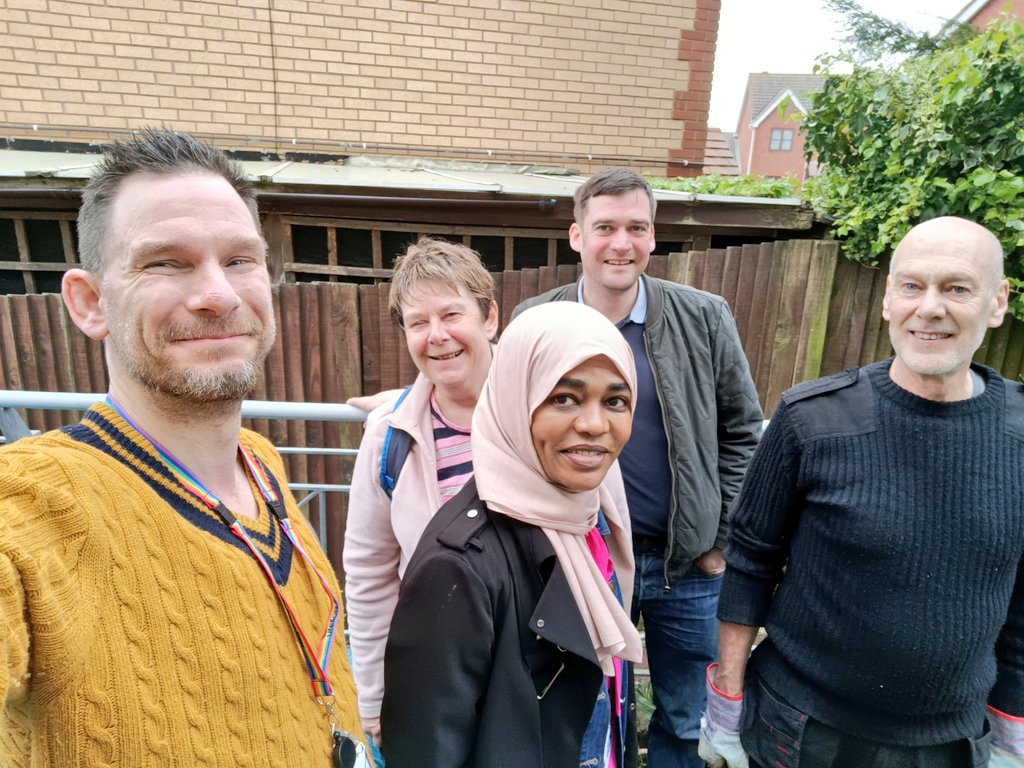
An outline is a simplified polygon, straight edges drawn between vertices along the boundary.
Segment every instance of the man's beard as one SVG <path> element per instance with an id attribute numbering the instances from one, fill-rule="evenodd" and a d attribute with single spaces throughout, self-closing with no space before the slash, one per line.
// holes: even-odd
<path id="1" fill-rule="evenodd" d="M 126 366 L 130 375 L 153 392 L 198 404 L 207 404 L 242 401 L 255 390 L 263 367 L 251 361 L 242 362 L 240 369 L 217 372 L 194 368 L 154 371 L 152 366 L 141 364 L 136 359 L 127 359 Z"/>
<path id="2" fill-rule="evenodd" d="M 202 337 L 211 335 L 232 334 L 251 336 L 259 339 L 259 345 L 252 358 L 238 363 L 228 370 L 214 370 L 204 365 L 182 366 L 173 364 L 164 357 L 149 353 L 139 354 L 143 348 L 141 329 L 120 329 L 119 337 L 128 342 L 120 345 L 118 352 L 129 375 L 153 393 L 171 397 L 195 405 L 209 405 L 239 402 L 253 393 L 262 374 L 264 361 L 274 341 L 276 331 L 272 316 L 269 330 L 256 320 L 248 325 L 226 324 L 215 321 L 202 321 L 162 328 L 156 338 L 157 349 L 165 348 L 177 339 Z M 207 355 L 208 363 L 215 364 L 220 357 L 214 350 Z"/>

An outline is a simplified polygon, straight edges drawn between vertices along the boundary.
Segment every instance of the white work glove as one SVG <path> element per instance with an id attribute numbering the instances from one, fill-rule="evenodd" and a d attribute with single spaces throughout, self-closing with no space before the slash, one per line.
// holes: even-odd
<path id="1" fill-rule="evenodd" d="M 706 674 L 707 708 L 701 719 L 700 738 L 698 744 L 698 755 L 711 768 L 748 768 L 748 759 L 740 740 L 740 724 L 743 708 L 743 694 L 736 696 L 727 695 L 714 686 L 714 673 L 718 665 L 714 663 L 708 666 Z"/>
<path id="2" fill-rule="evenodd" d="M 988 714 L 992 735 L 989 768 L 1024 768 L 1024 717 L 1015 717 L 988 706 Z"/>

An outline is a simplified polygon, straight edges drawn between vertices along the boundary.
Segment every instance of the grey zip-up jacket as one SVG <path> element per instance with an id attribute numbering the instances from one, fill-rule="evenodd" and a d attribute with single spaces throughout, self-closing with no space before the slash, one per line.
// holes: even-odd
<path id="1" fill-rule="evenodd" d="M 738 492 L 747 466 L 759 439 L 764 416 L 730 309 L 724 298 L 680 284 L 644 276 L 648 302 L 644 333 L 645 346 L 657 386 L 669 448 L 673 490 L 665 557 L 666 584 L 670 586 L 684 575 L 695 559 L 714 547 L 724 548 L 728 530 L 727 507 Z M 524 301 L 515 308 L 513 317 L 532 306 L 551 301 L 577 301 L 578 283 L 572 283 Z"/>

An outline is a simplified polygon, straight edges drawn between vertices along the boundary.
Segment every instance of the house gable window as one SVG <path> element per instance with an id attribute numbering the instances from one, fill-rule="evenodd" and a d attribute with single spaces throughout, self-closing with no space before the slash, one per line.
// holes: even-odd
<path id="1" fill-rule="evenodd" d="M 773 151 L 789 151 L 792 149 L 793 137 L 793 129 L 788 129 L 775 128 L 771 129 L 770 148 Z"/>

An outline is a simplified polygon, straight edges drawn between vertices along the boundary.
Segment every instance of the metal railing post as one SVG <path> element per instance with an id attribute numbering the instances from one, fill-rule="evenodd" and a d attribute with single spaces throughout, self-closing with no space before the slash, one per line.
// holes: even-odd
<path id="1" fill-rule="evenodd" d="M 10 444 L 22 438 L 30 435 L 31 431 L 16 409 L 11 407 L 0 407 L 0 435 L 2 435 L 5 443 Z"/>

